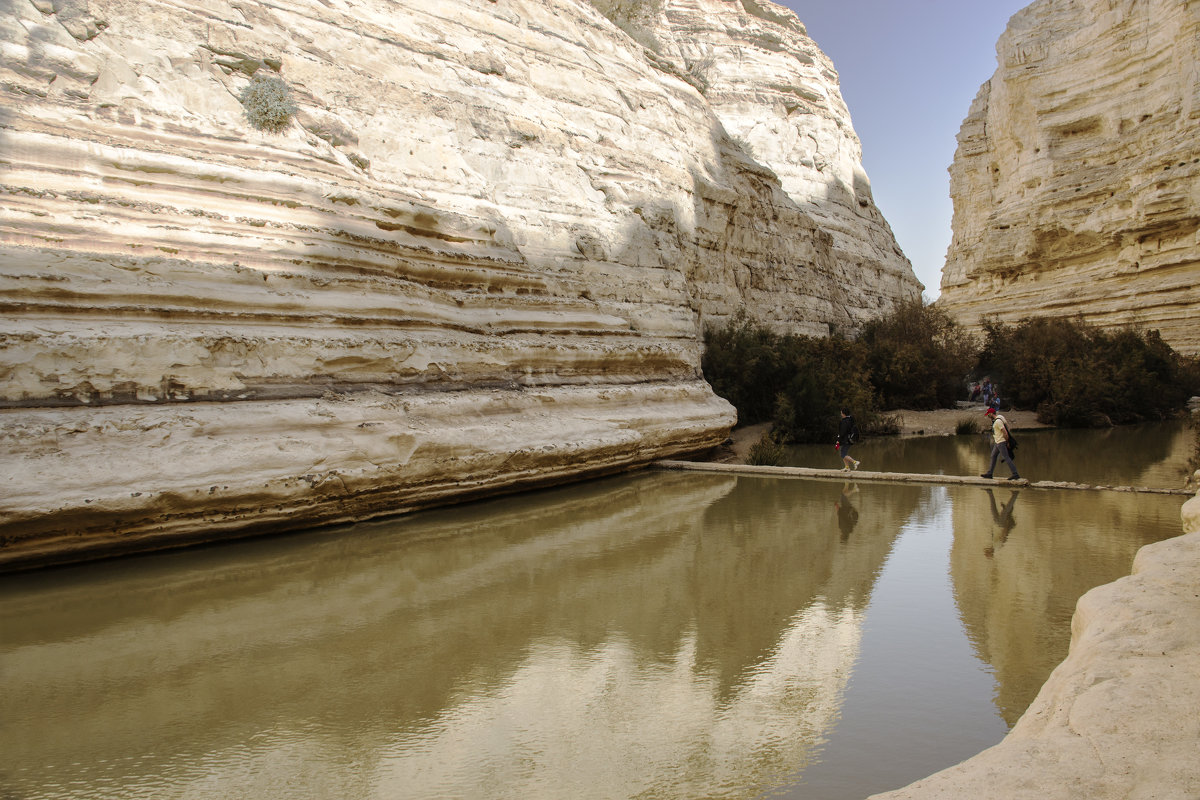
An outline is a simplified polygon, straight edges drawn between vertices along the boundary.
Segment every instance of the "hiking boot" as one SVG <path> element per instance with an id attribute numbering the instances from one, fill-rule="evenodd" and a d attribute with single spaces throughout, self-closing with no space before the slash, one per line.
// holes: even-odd
<path id="1" fill-rule="evenodd" d="M 981 473 L 979 477 L 990 479 L 994 476 L 990 473 Z"/>

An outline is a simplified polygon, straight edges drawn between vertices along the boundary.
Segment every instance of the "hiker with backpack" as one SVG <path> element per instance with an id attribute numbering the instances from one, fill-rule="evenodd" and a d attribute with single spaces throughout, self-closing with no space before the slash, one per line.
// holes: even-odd
<path id="1" fill-rule="evenodd" d="M 996 411 L 994 407 L 989 406 L 985 411 L 985 415 L 992 423 L 992 432 L 993 444 L 989 466 L 987 471 L 979 477 L 992 478 L 998 458 L 1002 458 L 1011 470 L 1010 480 L 1021 480 L 1011 455 L 1010 447 L 1013 443 L 1006 419 Z"/>
<path id="2" fill-rule="evenodd" d="M 849 453 L 850 447 L 858 442 L 861 438 L 857 424 L 847 408 L 843 406 L 840 411 L 841 417 L 839 424 L 837 439 L 835 443 L 835 449 L 839 450 L 844 464 L 843 471 L 856 470 L 859 466 L 860 462 L 852 458 Z"/>

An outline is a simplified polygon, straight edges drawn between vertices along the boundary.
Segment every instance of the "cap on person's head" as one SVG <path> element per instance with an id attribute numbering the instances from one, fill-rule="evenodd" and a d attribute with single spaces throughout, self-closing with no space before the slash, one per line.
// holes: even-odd
<path id="1" fill-rule="evenodd" d="M 995 408 L 990 406 L 984 411 L 985 415 L 993 415 L 997 413 Z"/>

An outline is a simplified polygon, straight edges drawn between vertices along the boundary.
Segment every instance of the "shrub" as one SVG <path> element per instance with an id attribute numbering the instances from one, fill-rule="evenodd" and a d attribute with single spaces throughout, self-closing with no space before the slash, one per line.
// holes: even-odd
<path id="1" fill-rule="evenodd" d="M 856 343 L 835 337 L 821 338 L 775 334 L 740 315 L 723 328 L 706 330 L 702 370 L 716 393 L 736 406 L 742 425 L 773 420 L 775 435 L 788 442 L 832 441 L 836 434 L 840 406 L 850 406 L 864 433 L 879 433 L 885 422 L 879 417 L 877 397 L 867 378 L 862 348 Z"/>
<path id="2" fill-rule="evenodd" d="M 776 395 L 786 378 L 779 337 L 748 320 L 743 312 L 723 327 L 706 329 L 704 338 L 705 350 L 702 359 L 702 371 L 716 393 L 734 405 L 738 412 L 740 424 L 747 425 L 772 420 Z"/>
<path id="3" fill-rule="evenodd" d="M 958 418 L 956 423 L 955 430 L 956 435 L 972 435 L 980 432 L 980 426 L 977 419 L 969 417 Z"/>
<path id="4" fill-rule="evenodd" d="M 864 436 L 869 435 L 895 435 L 900 433 L 902 416 L 898 414 L 872 414 L 869 419 L 869 424 L 866 430 L 862 431 Z"/>
<path id="5" fill-rule="evenodd" d="M 880 414 L 877 397 L 868 379 L 863 349 L 856 343 L 836 337 L 822 338 L 792 336 L 785 339 L 785 359 L 787 378 L 776 395 L 774 419 L 777 429 L 789 442 L 832 442 L 836 436 L 842 405 L 850 408 L 864 434 L 879 433 Z"/>
<path id="6" fill-rule="evenodd" d="M 750 448 L 747 455 L 747 464 L 752 465 L 781 466 L 784 460 L 784 446 L 771 431 L 762 435 Z"/>
<path id="7" fill-rule="evenodd" d="M 291 98 L 290 89 L 285 81 L 275 76 L 269 76 L 260 70 L 256 72 L 248 85 L 242 89 L 239 98 L 243 105 L 245 114 L 251 125 L 257 129 L 272 132 L 278 132 L 285 129 L 298 109 Z"/>
<path id="8" fill-rule="evenodd" d="M 945 311 L 918 300 L 898 304 L 889 314 L 866 323 L 858 340 L 866 347 L 870 381 L 878 393 L 883 408 L 933 409 L 953 406 L 963 393 L 964 379 L 976 360 L 977 346 L 970 336 L 961 330 Z"/>
<path id="9" fill-rule="evenodd" d="M 662 14 L 664 5 L 663 0 L 590 0 L 591 4 L 614 24 L 642 46 L 654 52 L 661 51 L 661 46 L 654 32 L 655 22 L 658 16 Z"/>
<path id="10" fill-rule="evenodd" d="M 1014 406 L 1036 409 L 1040 422 L 1066 427 L 1087 427 L 1127 423 L 1147 419 L 1163 419 L 1178 413 L 1196 384 L 1194 361 L 1178 355 L 1161 339 L 1157 331 L 1142 332 L 1129 328 L 1107 333 L 1078 319 L 1030 319 L 1011 327 L 988 321 L 984 323 L 986 339 L 979 361 L 980 368 L 998 379 L 1002 395 Z"/>

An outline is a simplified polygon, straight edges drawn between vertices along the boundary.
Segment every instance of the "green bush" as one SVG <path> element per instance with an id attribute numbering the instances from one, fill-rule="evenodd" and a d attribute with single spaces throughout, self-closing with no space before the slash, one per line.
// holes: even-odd
<path id="1" fill-rule="evenodd" d="M 788 376 L 780 346 L 782 338 L 748 320 L 744 314 L 740 314 L 722 328 L 708 328 L 705 333 L 705 349 L 702 361 L 702 368 L 706 378 L 718 395 L 728 400 L 738 410 L 739 424 L 748 425 L 772 420 L 776 395 Z"/>
<path id="2" fill-rule="evenodd" d="M 976 343 L 956 325 L 945 311 L 918 300 L 898 304 L 889 314 L 868 322 L 858 339 L 866 348 L 871 383 L 878 393 L 883 408 L 929 409 L 951 407 L 963 396 L 965 377 L 974 364 L 978 350 Z"/>
<path id="3" fill-rule="evenodd" d="M 291 97 L 290 89 L 285 81 L 280 78 L 267 75 L 261 70 L 256 72 L 248 85 L 241 91 L 239 98 L 244 107 L 244 112 L 251 125 L 257 129 L 272 132 L 278 132 L 286 128 L 297 111 L 297 108 Z"/>
<path id="4" fill-rule="evenodd" d="M 971 435 L 979 433 L 981 429 L 978 420 L 972 417 L 964 417 L 958 419 L 956 423 L 955 430 L 956 435 Z"/>
<path id="5" fill-rule="evenodd" d="M 1037 410 L 1041 422 L 1064 427 L 1106 425 L 1176 416 L 1190 395 L 1200 394 L 1200 359 L 1181 357 L 1153 331 L 1143 333 L 1130 329 L 1107 333 L 1076 320 L 1041 319 L 1010 326 L 985 321 L 986 340 L 981 351 L 942 312 L 918 302 L 899 306 L 894 312 L 867 325 L 858 340 L 776 334 L 740 315 L 724 327 L 706 329 L 702 369 L 713 390 L 736 406 L 741 425 L 773 421 L 773 431 L 781 442 L 832 442 L 836 434 L 840 407 L 848 406 L 866 436 L 899 432 L 899 420 L 881 413 L 881 409 L 951 407 L 962 394 L 971 366 L 996 378 L 1006 405 Z M 958 433 L 968 432 L 960 422 Z"/>
<path id="6" fill-rule="evenodd" d="M 989 321 L 984 323 L 986 339 L 979 358 L 979 369 L 997 378 L 1003 398 L 1014 407 L 1036 409 L 1040 422 L 1065 427 L 1091 427 L 1128 423 L 1148 419 L 1162 419 L 1176 415 L 1197 387 L 1195 360 L 1179 356 L 1161 338 L 1157 331 L 1142 332 L 1129 328 L 1107 333 L 1078 319 L 1030 319 L 1011 327 Z"/>
<path id="7" fill-rule="evenodd" d="M 866 375 L 864 351 L 859 344 L 835 337 L 821 338 L 776 334 L 746 319 L 742 314 L 725 327 L 706 329 L 702 369 L 713 390 L 736 406 L 741 425 L 773 420 L 775 433 L 784 441 L 799 442 L 832 441 L 836 435 L 840 406 L 850 406 L 864 434 L 883 432 L 887 422 L 879 415 L 877 398 Z"/>
<path id="8" fill-rule="evenodd" d="M 857 343 L 836 337 L 821 338 L 785 337 L 785 359 L 788 375 L 776 395 L 774 418 L 776 427 L 786 440 L 798 442 L 832 442 L 837 434 L 841 406 L 848 407 L 858 422 L 861 431 L 866 435 L 879 433 L 880 414 L 877 396 L 868 379 L 863 348 Z"/>
<path id="9" fill-rule="evenodd" d="M 747 464 L 752 465 L 781 466 L 784 460 L 784 447 L 773 432 L 767 432 L 760 437 L 750 448 L 747 454 Z"/>

